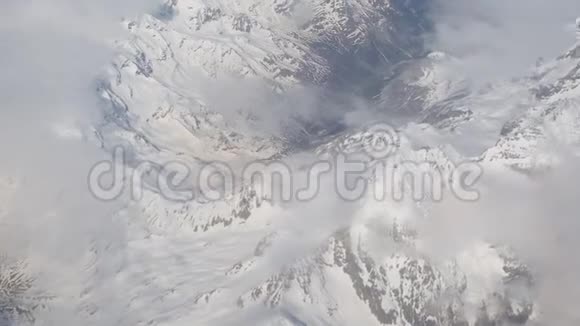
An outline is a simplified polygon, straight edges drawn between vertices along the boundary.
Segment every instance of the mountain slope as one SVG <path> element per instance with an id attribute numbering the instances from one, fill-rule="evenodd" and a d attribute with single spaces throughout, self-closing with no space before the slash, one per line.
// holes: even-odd
<path id="1" fill-rule="evenodd" d="M 451 170 L 458 161 L 472 160 L 486 167 L 498 165 L 527 170 L 545 161 L 541 141 L 553 137 L 566 145 L 577 145 L 578 49 L 538 68 L 531 77 L 497 84 L 476 92 L 465 81 L 448 73 L 450 58 L 440 52 L 421 57 L 423 50 L 417 36 L 426 26 L 421 14 L 423 2 L 367 0 L 345 1 L 326 0 L 294 1 L 189 1 L 169 1 L 159 13 L 126 23 L 131 39 L 119 42 L 120 54 L 103 77 L 98 89 L 105 108 L 105 120 L 96 129 L 96 138 L 106 150 L 121 144 L 130 153 L 129 168 L 146 159 L 158 164 L 179 160 L 196 169 L 216 159 L 240 168 L 250 161 L 289 158 L 307 148 L 318 154 L 359 152 L 373 135 L 361 128 L 340 126 L 342 115 L 332 116 L 328 124 L 314 122 L 319 116 L 300 111 L 300 105 L 318 106 L 339 92 L 354 96 L 376 96 L 378 117 L 396 116 L 401 137 L 397 160 L 427 162 L 432 170 Z M 117 217 L 128 227 L 126 263 L 104 277 L 128 296 L 116 302 L 121 308 L 112 324 L 204 325 L 252 324 L 265 325 L 479 325 L 524 324 L 533 322 L 540 310 L 533 298 L 533 273 L 501 244 L 478 243 L 450 258 L 439 260 L 423 255 L 421 232 L 415 227 L 432 212 L 430 204 L 413 200 L 376 202 L 366 196 L 361 202 L 345 205 L 321 196 L 310 203 L 286 204 L 261 198 L 245 179 L 235 194 L 221 201 L 172 201 L 149 189 Z M 103 317 L 98 296 L 87 295 L 80 310 L 87 321 Z M 303 100 L 312 84 L 317 92 Z M 95 252 L 91 260 L 105 259 L 102 253 Z"/>

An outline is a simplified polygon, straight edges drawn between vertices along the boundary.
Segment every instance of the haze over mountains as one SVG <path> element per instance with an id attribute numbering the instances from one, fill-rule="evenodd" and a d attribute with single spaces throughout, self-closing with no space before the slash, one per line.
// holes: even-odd
<path id="1" fill-rule="evenodd" d="M 578 246 L 578 159 L 580 140 L 580 45 L 574 41 L 580 5 L 573 1 L 475 1 L 469 4 L 458 0 L 191 0 L 99 2 L 55 0 L 52 4 L 9 1 L 0 6 L 8 15 L 0 24 L 2 55 L 0 139 L 4 157 L 0 165 L 0 325 L 426 325 L 577 325 L 580 318 L 573 304 L 580 299 Z M 301 175 L 304 169 L 326 155 L 359 153 L 374 138 L 372 125 L 389 123 L 399 134 L 393 156 L 365 158 L 372 167 L 386 161 L 425 162 L 432 171 L 450 173 L 461 162 L 476 164 L 485 172 L 476 184 L 480 200 L 465 203 L 447 193 L 443 201 L 386 198 L 377 202 L 370 193 L 357 201 L 345 201 L 336 195 L 330 180 L 322 179 L 322 187 L 314 200 L 286 202 L 262 198 L 250 181 L 237 174 L 235 193 L 222 200 L 170 200 L 147 179 L 141 197 L 134 201 L 127 193 L 112 202 L 101 202 L 90 193 L 87 178 L 92 167 L 122 146 L 128 172 L 146 161 L 159 165 L 179 161 L 197 172 L 210 161 L 227 162 L 236 172 L 249 162 L 285 162 Z M 193 178 L 184 186 L 198 194 Z M 378 182 L 369 170 L 370 185 Z"/>

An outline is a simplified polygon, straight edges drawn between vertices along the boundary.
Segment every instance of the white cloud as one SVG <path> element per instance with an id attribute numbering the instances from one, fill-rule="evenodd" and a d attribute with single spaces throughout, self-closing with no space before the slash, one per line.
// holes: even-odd
<path id="1" fill-rule="evenodd" d="M 573 305 L 580 299 L 580 287 L 575 279 L 580 272 L 580 260 L 576 252 L 580 242 L 576 232 L 580 228 L 579 209 L 577 199 L 580 195 L 580 187 L 573 180 L 578 180 L 579 176 L 575 168 L 579 162 L 567 162 L 544 175 L 532 179 L 525 175 L 487 172 L 480 186 L 484 189 L 480 202 L 468 203 L 452 200 L 447 200 L 435 206 L 429 219 L 423 220 L 418 228 L 422 243 L 422 253 L 438 261 L 443 261 L 457 256 L 465 250 L 478 243 L 485 242 L 508 247 L 514 250 L 518 257 L 530 267 L 535 279 L 535 298 L 538 304 L 535 308 L 539 313 L 537 317 L 541 325 L 577 325 L 580 317 Z"/>
<path id="2" fill-rule="evenodd" d="M 479 84 L 523 75 L 541 57 L 549 59 L 557 56 L 573 45 L 575 36 L 573 27 L 575 19 L 580 15 L 580 2 L 573 0 L 548 1 L 544 0 L 476 0 L 472 1 L 456 0 L 435 0 L 432 4 L 435 32 L 431 40 L 433 49 L 445 51 L 462 59 L 461 70 Z"/>
<path id="3" fill-rule="evenodd" d="M 110 60 L 112 52 L 109 41 L 122 36 L 121 17 L 152 8 L 154 1 L 98 1 L 82 0 L 24 1 L 6 0 L 0 4 L 2 15 L 0 22 L 0 72 L 0 146 L 2 153 L 0 164 L 0 184 L 9 178 L 15 186 L 9 189 L 10 203 L 0 200 L 0 253 L 17 258 L 28 257 L 30 272 L 39 278 L 37 286 L 50 294 L 62 297 L 78 296 L 85 281 L 83 261 L 92 248 L 100 248 L 116 244 L 123 238 L 123 229 L 111 220 L 117 205 L 101 203 L 93 198 L 87 189 L 86 176 L 90 166 L 102 157 L 100 151 L 79 137 L 79 132 L 90 133 L 90 121 L 98 114 L 97 101 L 92 82 L 99 71 Z M 49 324 L 80 324 L 69 318 L 72 314 L 70 303 L 58 301 L 44 317 Z M 101 255 L 95 263 L 105 266 L 110 258 Z"/>

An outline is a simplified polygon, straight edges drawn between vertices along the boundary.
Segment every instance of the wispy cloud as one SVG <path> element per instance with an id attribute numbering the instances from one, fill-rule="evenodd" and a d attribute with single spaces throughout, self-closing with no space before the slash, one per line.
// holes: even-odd
<path id="1" fill-rule="evenodd" d="M 573 44 L 575 36 L 573 27 L 576 17 L 580 16 L 580 2 L 572 0 L 547 1 L 543 0 L 477 0 L 473 1 L 451 0 L 434 0 L 432 4 L 432 18 L 435 24 L 435 31 L 431 40 L 431 48 L 449 53 L 462 59 L 460 69 L 475 82 L 480 84 L 523 75 L 541 57 L 548 59 L 558 56 Z"/>
<path id="2" fill-rule="evenodd" d="M 111 40 L 122 36 L 121 18 L 127 15 L 135 15 L 156 5 L 155 1 L 74 1 L 70 0 L 40 1 L 27 0 L 21 1 L 7 0 L 0 4 L 2 15 L 0 22 L 0 72 L 0 145 L 2 156 L 0 163 L 0 188 L 7 182 L 12 186 L 0 191 L 13 192 L 10 202 L 4 202 L 0 196 L 0 253 L 19 258 L 28 257 L 30 273 L 38 277 L 38 287 L 60 297 L 77 296 L 86 277 L 82 261 L 90 251 L 107 246 L 123 238 L 123 229 L 112 221 L 112 214 L 116 206 L 103 204 L 92 198 L 86 187 L 86 170 L 101 157 L 100 151 L 83 141 L 83 134 L 90 133 L 90 121 L 99 114 L 92 82 L 99 71 L 112 57 Z M 60 302 L 53 306 L 54 310 L 45 313 L 45 322 L 59 324 L 75 323 L 70 317 L 73 313 L 69 303 Z M 103 255 L 95 263 L 105 264 Z"/>

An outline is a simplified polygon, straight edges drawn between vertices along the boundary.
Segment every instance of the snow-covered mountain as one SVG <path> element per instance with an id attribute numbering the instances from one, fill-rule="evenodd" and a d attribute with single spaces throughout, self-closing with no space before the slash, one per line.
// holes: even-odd
<path id="1" fill-rule="evenodd" d="M 421 52 L 420 38 L 421 18 L 418 10 L 422 2 L 391 1 L 279 1 L 274 4 L 262 1 L 181 1 L 169 1 L 160 14 L 125 22 L 131 33 L 131 39 L 118 43 L 121 52 L 100 85 L 101 96 L 110 104 L 109 123 L 116 125 L 110 133 L 106 125 L 98 130 L 102 137 L 114 136 L 130 142 L 142 142 L 141 150 L 154 152 L 165 149 L 207 160 L 216 159 L 221 154 L 257 158 L 266 158 L 282 151 L 298 139 L 308 138 L 304 134 L 337 128 L 320 123 L 304 122 L 313 119 L 294 104 L 280 104 L 277 94 L 312 84 L 330 89 L 359 87 L 362 79 L 368 83 L 377 77 L 377 72 L 402 60 L 412 58 Z M 277 133 L 258 134 L 254 132 L 262 124 L 291 125 L 294 118 L 300 126 L 288 127 L 290 135 Z M 327 96 L 318 91 L 315 95 L 301 94 L 293 97 L 314 97 L 313 101 L 324 101 Z M 315 106 L 320 104 L 304 101 L 297 106 Z M 214 153 L 215 158 L 201 154 Z M 257 111 L 256 106 L 269 108 Z"/>
<path id="2" fill-rule="evenodd" d="M 195 170 L 212 161 L 226 162 L 237 169 L 252 161 L 286 160 L 306 165 L 331 154 L 359 154 L 375 137 L 364 124 L 348 122 L 361 102 L 366 116 L 391 123 L 400 136 L 395 157 L 367 159 L 375 165 L 384 160 L 427 162 L 431 169 L 449 174 L 456 164 L 467 161 L 505 173 L 534 173 L 554 166 L 562 151 L 577 156 L 580 142 L 580 46 L 559 57 L 537 65 L 526 78 L 495 83 L 477 91 L 452 70 L 456 58 L 440 52 L 426 53 L 421 36 L 429 27 L 424 0 L 168 0 L 156 13 L 122 21 L 130 36 L 115 43 L 118 53 L 97 84 L 104 119 L 93 128 L 91 138 L 107 151 L 123 145 L 129 170 L 144 160 L 160 164 L 179 160 Z M 115 221 L 128 229 L 124 245 L 97 242 L 82 265 L 85 280 L 72 309 L 90 326 L 106 319 L 110 325 L 361 325 L 459 326 L 524 325 L 535 322 L 543 310 L 534 299 L 534 274 L 511 249 L 500 243 L 477 242 L 451 258 L 437 259 L 426 254 L 420 226 L 433 209 L 429 201 L 376 201 L 369 194 L 356 203 L 343 203 L 326 192 L 309 203 L 282 203 L 262 198 L 250 182 L 240 178 L 235 194 L 219 201 L 172 201 L 151 188 L 114 215 Z M 42 316 L 54 298 L 41 296 L 41 304 L 24 296 L 16 310 L 0 291 L 0 315 Z M 0 290 L 15 277 L 18 291 L 26 292 L 29 280 L 10 269 L 0 269 Z M 0 178 L 0 199 L 10 196 L 18 181 Z M 122 296 L 101 292 L 103 286 L 115 287 Z"/>
<path id="3" fill-rule="evenodd" d="M 277 1 L 273 4 L 260 1 L 169 1 L 159 14 L 125 22 L 132 36 L 118 44 L 121 51 L 98 90 L 110 107 L 107 121 L 96 130 L 105 148 L 123 142 L 139 158 L 161 162 L 176 158 L 195 164 L 216 160 L 243 162 L 284 157 L 308 147 L 299 146 L 293 133 L 300 130 L 319 153 L 359 151 L 370 136 L 356 129 L 308 123 L 309 112 L 286 112 L 291 108 L 278 104 L 314 85 L 317 90 L 315 106 L 326 102 L 338 90 L 365 97 L 377 116 L 402 118 L 400 160 L 429 161 L 434 169 L 450 170 L 457 161 L 469 159 L 480 163 L 530 169 L 555 157 L 541 143 L 550 136 L 568 145 L 575 145 L 578 127 L 575 101 L 579 98 L 576 74 L 580 63 L 577 47 L 558 59 L 538 66 L 529 77 L 493 85 L 478 91 L 470 90 L 468 82 L 452 72 L 454 58 L 442 53 L 423 55 L 419 35 L 427 25 L 419 1 Z M 447 261 L 435 261 L 420 254 L 421 236 L 413 227 L 418 216 L 429 215 L 429 208 L 419 203 L 377 203 L 370 200 L 353 209 L 346 223 L 329 224 L 327 234 L 286 258 L 280 257 L 304 230 L 290 228 L 286 219 L 303 211 L 261 199 L 249 184 L 232 197 L 220 202 L 172 202 L 151 191 L 129 208 L 142 220 L 127 222 L 136 228 L 135 255 L 144 250 L 162 255 L 164 260 L 183 260 L 180 266 L 170 270 L 161 261 L 137 258 L 136 265 L 148 263 L 147 272 L 123 271 L 118 278 L 135 280 L 123 285 L 143 307 L 162 301 L 141 320 L 172 325 L 189 318 L 201 324 L 216 325 L 239 321 L 268 325 L 468 325 L 525 324 L 540 311 L 532 297 L 533 274 L 507 249 L 495 244 L 480 243 Z M 148 293 L 148 286 L 141 287 L 138 281 L 162 277 L 167 282 L 155 284 L 161 290 Z M 163 250 L 165 244 L 175 249 L 175 254 Z M 342 125 L 338 114 L 332 124 Z"/>

